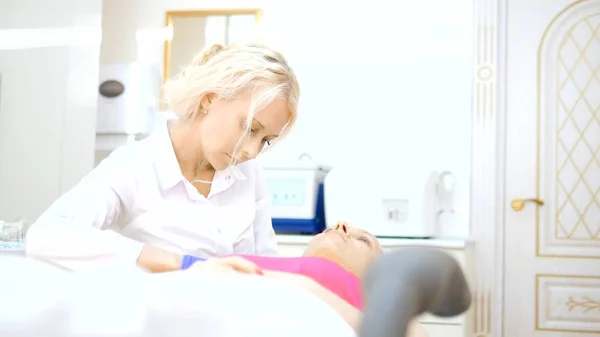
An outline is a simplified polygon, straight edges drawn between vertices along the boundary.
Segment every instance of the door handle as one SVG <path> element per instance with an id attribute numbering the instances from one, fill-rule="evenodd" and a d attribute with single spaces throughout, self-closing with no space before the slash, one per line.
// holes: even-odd
<path id="1" fill-rule="evenodd" d="M 546 203 L 542 200 L 537 198 L 528 198 L 526 199 L 515 199 L 511 202 L 511 206 L 513 210 L 519 212 L 523 210 L 525 206 L 526 203 L 534 203 L 538 206 L 542 206 Z"/>

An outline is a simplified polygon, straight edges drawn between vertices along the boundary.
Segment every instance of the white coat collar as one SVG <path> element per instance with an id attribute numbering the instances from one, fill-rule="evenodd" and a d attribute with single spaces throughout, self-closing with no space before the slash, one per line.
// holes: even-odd
<path id="1" fill-rule="evenodd" d="M 185 180 L 175 154 L 172 141 L 168 129 L 168 124 L 166 123 L 155 133 L 156 147 L 155 165 L 159 181 L 163 189 L 168 189 Z M 231 167 L 223 171 L 218 171 L 213 179 L 213 190 L 215 186 L 218 188 L 210 193 L 213 194 L 225 190 L 236 180 L 243 180 L 247 179 L 243 172 L 237 167 Z"/>

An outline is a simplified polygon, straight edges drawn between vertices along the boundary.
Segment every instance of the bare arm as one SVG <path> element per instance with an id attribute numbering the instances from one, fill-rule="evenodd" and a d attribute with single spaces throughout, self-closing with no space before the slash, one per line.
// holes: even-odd
<path id="1" fill-rule="evenodd" d="M 180 269 L 182 262 L 183 256 L 178 254 L 173 253 L 154 247 L 148 245 L 144 245 L 136 262 L 137 266 L 154 273 L 160 272 L 175 271 Z"/>

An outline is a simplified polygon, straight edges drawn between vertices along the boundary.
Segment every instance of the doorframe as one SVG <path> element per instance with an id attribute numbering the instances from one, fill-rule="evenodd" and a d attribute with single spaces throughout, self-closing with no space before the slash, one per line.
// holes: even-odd
<path id="1" fill-rule="evenodd" d="M 503 228 L 504 224 L 505 197 L 506 149 L 506 114 L 507 16 L 508 0 L 474 0 L 474 24 L 473 28 L 474 56 L 472 103 L 472 132 L 470 226 L 470 234 L 473 241 L 471 267 L 473 286 L 473 302 L 469 323 L 465 328 L 465 336 L 482 337 L 503 337 L 504 279 L 504 247 L 505 241 Z"/>

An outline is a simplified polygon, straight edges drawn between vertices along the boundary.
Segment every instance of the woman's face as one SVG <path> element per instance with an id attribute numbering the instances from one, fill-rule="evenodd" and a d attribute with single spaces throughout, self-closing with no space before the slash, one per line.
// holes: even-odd
<path id="1" fill-rule="evenodd" d="M 251 123 L 250 135 L 242 145 L 241 150 L 234 154 L 235 148 L 238 142 L 244 135 L 244 131 L 247 124 L 247 115 L 250 108 L 250 98 L 230 101 L 218 99 L 204 100 L 202 106 L 208 109 L 207 113 L 200 112 L 199 137 L 204 158 L 215 170 L 225 170 L 230 164 L 232 159 L 239 163 L 255 158 L 268 144 L 280 135 L 282 130 L 289 120 L 290 116 L 286 100 L 277 98 L 264 108 L 256 112 Z M 231 158 L 236 154 L 237 158 Z"/>
<path id="2" fill-rule="evenodd" d="M 310 256 L 326 258 L 338 264 L 358 276 L 361 276 L 372 261 L 382 253 L 382 249 L 378 240 L 371 234 L 363 230 L 356 228 L 352 228 L 345 222 L 340 222 L 333 228 L 327 229 L 322 233 L 315 236 L 309 243 L 305 251 L 304 256 Z"/>

